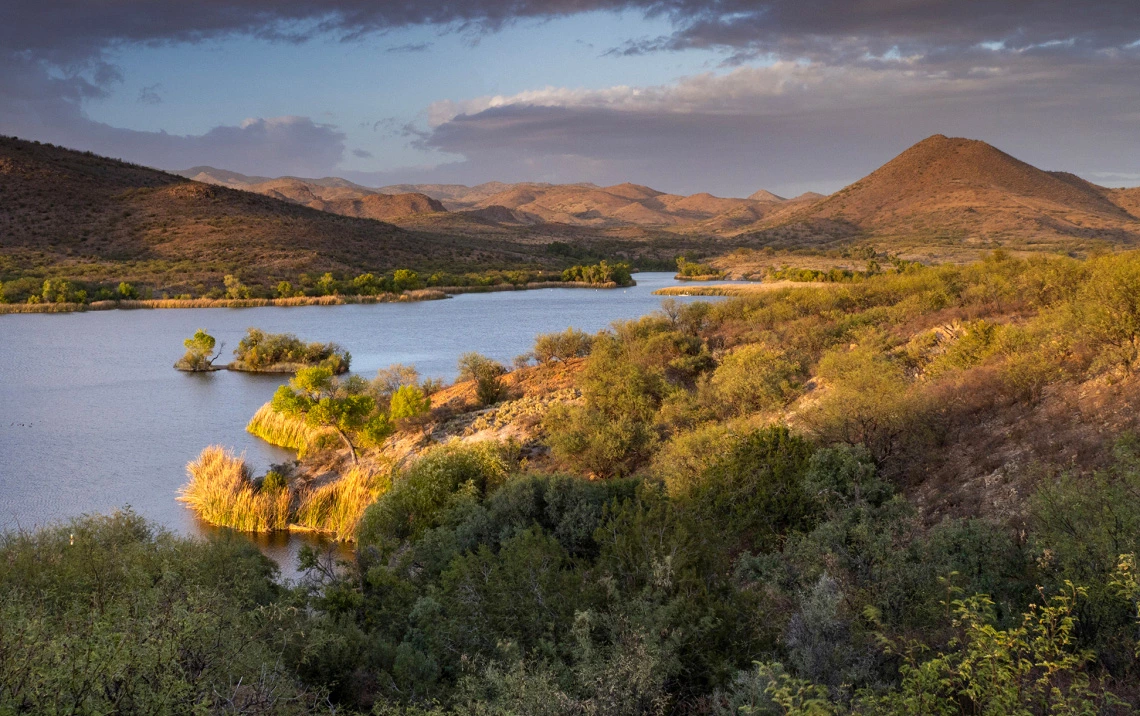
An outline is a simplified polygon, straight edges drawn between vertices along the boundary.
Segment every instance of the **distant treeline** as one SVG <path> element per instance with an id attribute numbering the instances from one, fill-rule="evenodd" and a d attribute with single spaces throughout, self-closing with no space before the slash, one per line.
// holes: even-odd
<path id="1" fill-rule="evenodd" d="M 572 282 L 632 284 L 629 264 L 609 264 L 604 260 L 593 265 L 577 265 L 560 273 L 540 270 L 509 270 L 459 274 L 446 272 L 421 273 L 410 269 L 399 269 L 387 274 L 364 273 L 354 276 L 329 272 L 321 274 L 301 274 L 294 280 L 285 280 L 272 285 L 245 282 L 239 275 L 225 274 L 222 286 L 215 286 L 196 292 L 173 293 L 126 282 L 88 282 L 63 278 L 20 277 L 0 282 L 0 304 L 87 304 L 100 301 L 127 301 L 157 299 L 276 299 L 335 296 L 378 296 L 438 287 L 471 287 L 520 286 L 540 282 Z"/>

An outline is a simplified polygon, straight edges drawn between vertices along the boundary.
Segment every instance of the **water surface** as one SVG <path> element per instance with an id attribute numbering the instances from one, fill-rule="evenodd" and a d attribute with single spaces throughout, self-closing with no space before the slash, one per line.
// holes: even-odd
<path id="1" fill-rule="evenodd" d="M 0 529 L 31 528 L 86 513 L 104 513 L 125 506 L 177 533 L 202 534 L 212 531 L 174 498 L 186 479 L 185 466 L 205 446 L 217 443 L 244 453 L 255 471 L 292 458 L 291 452 L 268 445 L 243 431 L 249 418 L 288 376 L 235 373 L 187 374 L 174 371 L 171 364 L 183 353 L 182 340 L 201 327 L 226 345 L 222 363 L 251 325 L 270 332 L 291 332 L 308 341 L 336 341 L 352 353 L 352 371 L 368 376 L 393 363 L 414 364 L 423 376 L 453 380 L 458 355 L 474 350 L 506 362 L 531 349 L 535 334 L 573 327 L 593 333 L 617 319 L 642 316 L 661 306 L 652 290 L 677 283 L 667 273 L 640 273 L 635 287 L 608 290 L 550 289 L 461 295 L 440 301 L 362 305 L 214 309 L 124 310 L 63 314 L 23 314 L 0 316 Z M 282 563 L 288 573 L 299 539 L 282 535 L 256 540 L 263 550 Z"/>

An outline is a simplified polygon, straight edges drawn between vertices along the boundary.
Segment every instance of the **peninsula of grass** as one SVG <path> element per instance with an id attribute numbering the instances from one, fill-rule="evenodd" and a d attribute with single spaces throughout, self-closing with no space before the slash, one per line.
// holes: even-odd
<path id="1" fill-rule="evenodd" d="M 335 439 L 335 433 L 330 429 L 310 426 L 305 420 L 299 417 L 282 413 L 274 410 L 272 404 L 267 402 L 256 412 L 247 425 L 247 432 L 273 445 L 296 451 L 299 458 L 304 458 L 310 449 L 321 444 L 324 439 L 330 438 Z"/>
<path id="2" fill-rule="evenodd" d="M 234 352 L 234 360 L 226 367 L 233 371 L 267 373 L 294 373 L 303 368 L 321 365 L 329 368 L 334 375 L 348 372 L 351 359 L 350 354 L 335 343 L 304 342 L 292 334 L 270 334 L 255 328 L 250 328 Z"/>
<path id="3" fill-rule="evenodd" d="M 289 530 L 322 532 L 342 541 L 351 541 L 366 508 L 388 489 L 392 479 L 387 472 L 358 464 L 332 480 L 311 481 L 293 476 L 279 469 L 271 470 L 259 478 L 254 478 L 244 458 L 218 446 L 209 446 L 187 466 L 189 481 L 180 492 L 178 500 L 186 503 L 204 522 L 244 532 L 261 533 Z"/>

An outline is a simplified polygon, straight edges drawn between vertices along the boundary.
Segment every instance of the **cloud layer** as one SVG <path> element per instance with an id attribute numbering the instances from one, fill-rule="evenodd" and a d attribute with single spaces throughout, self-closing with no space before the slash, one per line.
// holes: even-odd
<path id="1" fill-rule="evenodd" d="M 753 186 L 835 185 L 860 174 L 910 142 L 937 131 L 985 138 L 1038 163 L 1108 176 L 1130 176 L 1140 162 L 1140 15 L 1133 0 L 978 2 L 959 0 L 570 0 L 215 0 L 202 3 L 171 3 L 154 0 L 0 0 L 0 131 L 60 143 L 169 168 L 212 162 L 251 174 L 331 174 L 348 155 L 340 130 L 304 117 L 257 118 L 190 137 L 120 129 L 90 121 L 82 111 L 84 102 L 103 96 L 121 79 L 107 53 L 122 44 L 195 42 L 243 34 L 294 43 L 318 36 L 350 40 L 399 27 L 428 25 L 466 32 L 489 32 L 517 20 L 553 18 L 589 11 L 634 12 L 667 20 L 673 31 L 658 37 L 633 37 L 610 53 L 631 54 L 712 48 L 720 51 L 727 68 L 656 87 L 544 88 L 517 95 L 446 99 L 427 108 L 428 126 L 412 134 L 418 146 L 463 158 L 428 174 L 434 179 L 640 180 L 673 188 L 740 193 Z M 142 104 L 162 101 L 156 87 L 139 94 Z M 428 51 L 427 45 L 401 45 L 392 52 Z M 353 150 L 351 156 L 366 160 L 368 152 Z"/>

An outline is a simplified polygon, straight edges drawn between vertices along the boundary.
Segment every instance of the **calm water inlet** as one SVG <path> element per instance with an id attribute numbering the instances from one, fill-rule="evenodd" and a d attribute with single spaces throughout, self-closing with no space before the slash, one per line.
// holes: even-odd
<path id="1" fill-rule="evenodd" d="M 248 420 L 287 377 L 235 373 L 183 374 L 171 367 L 183 351 L 182 340 L 201 327 L 226 344 L 223 363 L 251 325 L 270 332 L 293 332 L 306 341 L 335 341 L 351 352 L 353 371 L 368 376 L 393 363 L 414 364 L 423 376 L 453 379 L 458 355 L 473 350 L 506 361 L 531 349 L 535 334 L 573 327 L 593 333 L 616 319 L 638 317 L 659 308 L 661 300 L 652 290 L 677 283 L 667 273 L 641 273 L 636 287 L 609 290 L 557 289 L 460 295 L 451 299 L 421 303 L 238 309 L 173 309 L 0 316 L 0 405 L 4 406 L 0 435 L 0 529 L 31 528 L 86 513 L 107 512 L 125 506 L 178 533 L 201 534 L 208 530 L 175 497 L 186 479 L 185 466 L 206 445 L 219 444 L 244 452 L 255 471 L 292 458 L 292 453 L 266 444 L 243 431 Z M 297 539 L 276 538 L 257 541 L 265 551 L 287 567 Z"/>

